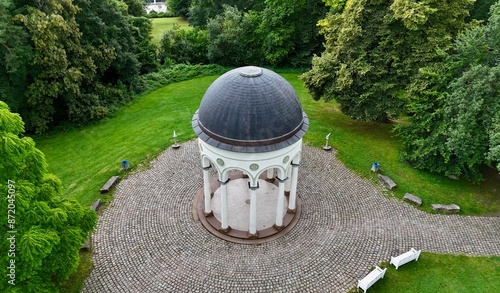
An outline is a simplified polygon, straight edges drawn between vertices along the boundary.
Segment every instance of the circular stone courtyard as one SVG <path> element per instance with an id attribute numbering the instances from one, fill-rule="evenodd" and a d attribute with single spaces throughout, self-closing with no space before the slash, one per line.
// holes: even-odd
<path id="1" fill-rule="evenodd" d="M 193 198 L 203 183 L 197 141 L 189 141 L 177 149 L 168 149 L 152 162 L 150 169 L 129 176 L 117 185 L 113 201 L 100 217 L 97 228 L 92 238 L 94 267 L 81 292 L 347 292 L 376 265 L 408 250 L 413 247 L 427 252 L 476 255 L 500 255 L 500 217 L 483 217 L 427 214 L 387 195 L 381 187 L 356 175 L 335 158 L 334 153 L 304 145 L 297 193 L 302 203 L 301 217 L 295 227 L 282 237 L 259 245 L 249 245 L 227 242 L 209 233 L 193 216 Z"/>

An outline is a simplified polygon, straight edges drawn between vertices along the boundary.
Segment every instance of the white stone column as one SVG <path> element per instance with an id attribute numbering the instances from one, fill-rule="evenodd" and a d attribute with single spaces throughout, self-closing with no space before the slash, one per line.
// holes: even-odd
<path id="1" fill-rule="evenodd" d="M 256 224 L 257 220 L 257 204 L 256 200 L 257 200 L 256 196 L 256 192 L 259 187 L 259 185 L 257 181 L 257 186 L 251 186 L 249 181 L 250 199 L 250 208 L 249 227 L 249 231 L 250 237 L 255 236 L 253 237 L 257 236 Z"/>
<path id="2" fill-rule="evenodd" d="M 291 185 L 291 181 L 289 180 L 288 179 L 285 183 L 285 193 L 288 195 L 290 193 Z M 292 169 L 291 164 L 289 167 L 288 165 L 286 177 L 290 178 L 292 173 Z"/>
<path id="3" fill-rule="evenodd" d="M 269 181 L 273 179 L 274 175 L 274 168 L 270 168 L 268 169 L 267 170 L 267 178 Z"/>
<path id="4" fill-rule="evenodd" d="M 298 159 L 296 164 L 295 161 L 292 163 L 292 167 L 291 186 L 289 200 L 288 211 L 293 213 L 294 211 L 295 213 L 296 203 L 296 197 L 297 185 L 298 175 L 299 161 Z"/>
<path id="5" fill-rule="evenodd" d="M 223 172 L 220 179 L 219 179 L 221 191 L 221 230 L 225 231 L 229 231 L 229 227 L 227 217 L 228 212 L 227 199 L 227 184 L 229 181 L 227 172 Z"/>
<path id="6" fill-rule="evenodd" d="M 276 215 L 275 228 L 279 229 L 283 227 L 283 223 L 284 211 L 283 207 L 284 203 L 284 197 L 285 197 L 284 193 L 285 185 L 285 181 L 289 181 L 287 176 L 282 179 L 278 177 L 277 178 L 279 182 L 278 189 L 278 198 L 276 210 Z M 285 172 L 281 172 L 279 173 L 283 173 Z"/>
<path id="7" fill-rule="evenodd" d="M 211 207 L 211 198 L 210 177 L 210 173 L 209 171 L 211 167 L 210 162 L 209 160 L 205 159 L 204 158 L 202 163 L 203 169 L 204 189 L 204 212 L 206 216 L 212 212 Z"/>

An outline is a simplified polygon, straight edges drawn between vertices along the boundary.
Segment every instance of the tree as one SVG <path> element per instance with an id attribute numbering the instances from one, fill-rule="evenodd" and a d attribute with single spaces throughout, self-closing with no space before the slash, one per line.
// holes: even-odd
<path id="1" fill-rule="evenodd" d="M 321 57 L 313 57 L 312 69 L 302 76 L 306 85 L 314 99 L 335 100 L 339 102 L 342 111 L 353 119 L 363 120 L 386 121 L 399 115 L 405 105 L 404 94 L 407 85 L 411 83 L 419 68 L 436 61 L 435 49 L 449 50 L 452 46 L 451 39 L 464 25 L 464 18 L 467 14 L 471 0 L 461 0 L 443 1 L 433 0 L 422 2 L 407 0 L 395 0 L 390 6 L 387 2 L 376 0 L 348 0 L 341 13 L 331 12 L 320 24 L 326 39 L 326 47 Z"/>
<path id="2" fill-rule="evenodd" d="M 145 3 L 143 1 L 139 0 L 122 0 L 127 6 L 127 12 L 129 15 L 137 17 L 146 16 L 145 5 Z"/>
<path id="3" fill-rule="evenodd" d="M 187 30 L 181 29 L 179 25 L 175 24 L 173 28 L 165 33 L 160 43 L 158 56 L 161 63 L 170 63 L 203 64 L 209 63 L 207 50 L 208 42 L 206 30 L 202 30 L 196 27 L 191 30 Z"/>
<path id="4" fill-rule="evenodd" d="M 208 47 L 208 57 L 210 62 L 225 65 L 239 66 L 243 65 L 258 64 L 262 64 L 262 42 L 260 37 L 256 36 L 254 28 L 260 23 L 260 18 L 258 14 L 254 13 L 246 13 L 242 12 L 235 7 L 229 6 L 225 6 L 224 13 L 216 16 L 214 19 L 210 20 L 207 26 L 209 46 Z"/>
<path id="5" fill-rule="evenodd" d="M 210 20 L 215 18 L 217 15 L 221 15 L 225 10 L 225 6 L 229 6 L 237 8 L 238 11 L 247 12 L 251 10 L 256 11 L 260 11 L 264 9 L 265 5 L 265 0 L 228 0 L 224 1 L 216 0 L 192 0 L 188 19 L 191 25 L 200 27 L 201 28 L 205 28 Z"/>
<path id="6" fill-rule="evenodd" d="M 207 27 L 209 43 L 208 53 L 211 62 L 236 66 L 250 64 L 258 65 L 287 66 L 303 67 L 308 66 L 313 53 L 319 53 L 322 48 L 323 39 L 319 36 L 318 29 L 316 25 L 317 21 L 325 15 L 327 9 L 320 0 L 285 1 L 281 0 L 266 0 L 260 5 L 256 2 L 252 2 L 251 5 L 245 6 L 241 3 L 235 6 L 224 6 L 224 11 L 208 21 Z"/>
<path id="7" fill-rule="evenodd" d="M 313 54 L 319 54 L 323 48 L 322 44 L 324 40 L 319 34 L 319 29 L 317 25 L 318 20 L 324 17 L 328 9 L 321 0 L 305 0 L 297 1 L 275 0 L 266 0 L 266 8 L 261 12 L 262 20 L 258 28 L 257 34 L 262 38 L 263 45 L 262 49 L 266 63 L 275 66 L 280 66 L 286 64 L 290 64 L 296 67 L 308 67 L 311 61 Z"/>
<path id="8" fill-rule="evenodd" d="M 187 18 L 189 13 L 189 10 L 192 0 L 167 0 L 167 6 L 168 10 L 176 16 L 181 16 L 185 18 Z"/>
<path id="9" fill-rule="evenodd" d="M 452 54 L 441 53 L 442 60 L 431 67 L 423 68 L 410 93 L 409 110 L 413 113 L 410 124 L 396 128 L 403 141 L 403 158 L 413 166 L 419 168 L 451 175 L 461 176 L 477 182 L 483 179 L 479 169 L 485 164 L 497 162 L 497 169 L 500 169 L 500 131 L 500 86 L 499 43 L 500 25 L 500 2 L 492 6 L 491 16 L 486 26 L 478 26 L 470 28 L 456 38 Z"/>
<path id="10" fill-rule="evenodd" d="M 36 149 L 33 139 L 23 136 L 24 124 L 19 115 L 11 113 L 7 105 L 0 100 L 0 168 L 1 216 L 4 220 L 1 225 L 1 234 L 5 236 L 0 240 L 5 251 L 0 258 L 2 269 L 0 291 L 25 292 L 56 292 L 78 265 L 78 253 L 81 246 L 86 240 L 96 223 L 97 215 L 89 208 L 84 208 L 75 200 L 61 198 L 61 182 L 56 176 L 47 173 L 47 166 L 43 153 Z"/>
<path id="11" fill-rule="evenodd" d="M 28 80 L 25 94 L 29 110 L 27 117 L 28 123 L 39 131 L 46 130 L 53 117 L 63 111 L 60 106 L 62 98 L 73 99 L 81 97 L 80 85 L 93 77 L 95 73 L 95 66 L 91 57 L 85 52 L 80 43 L 81 34 L 74 17 L 79 10 L 70 0 L 60 1 L 50 0 L 36 3 L 32 6 L 21 6 L 22 12 L 14 17 L 24 28 L 29 33 L 33 52 L 30 71 L 32 80 Z"/>
<path id="12" fill-rule="evenodd" d="M 470 16 L 469 14 L 468 20 L 476 19 L 477 20 L 487 21 L 489 16 L 490 7 L 497 1 L 495 0 L 476 0 L 470 10 Z"/>
<path id="13" fill-rule="evenodd" d="M 68 120 L 79 123 L 102 118 L 109 113 L 112 106 L 123 102 L 134 88 L 140 74 L 156 71 L 156 49 L 150 41 L 151 23 L 144 15 L 141 2 L 137 0 L 73 0 L 19 1 L 5 0 L 0 2 L 0 58 L 6 62 L 0 62 L 0 97 L 24 117 L 27 127 L 30 131 L 43 132 L 56 123 Z"/>
<path id="14" fill-rule="evenodd" d="M 22 27 L 15 24 L 13 18 L 15 6 L 13 0 L 8 0 L 4 1 L 0 1 L 0 92 L 0 100 L 6 101 L 14 109 L 20 112 L 26 112 L 27 100 L 24 94 L 26 85 L 28 79 L 30 68 L 30 61 L 32 58 L 33 50 L 30 44 L 30 40 L 29 35 Z"/>

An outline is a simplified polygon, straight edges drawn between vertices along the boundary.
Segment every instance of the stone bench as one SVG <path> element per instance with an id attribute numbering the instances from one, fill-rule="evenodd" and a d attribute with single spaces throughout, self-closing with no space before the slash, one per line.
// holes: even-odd
<path id="1" fill-rule="evenodd" d="M 382 269 L 380 267 L 376 266 L 374 270 L 373 270 L 366 276 L 361 280 L 358 280 L 358 287 L 356 288 L 361 288 L 366 293 L 366 290 L 374 284 L 378 280 L 383 278 L 387 269 L 388 268 Z"/>
<path id="2" fill-rule="evenodd" d="M 454 204 L 433 204 L 432 203 L 431 208 L 436 211 L 452 213 L 456 213 L 460 211 L 460 207 L 458 205 Z"/>
<path id="3" fill-rule="evenodd" d="M 91 246 L 91 233 L 89 233 L 87 239 L 87 241 L 82 245 L 80 249 L 86 250 L 90 250 Z M 89 207 L 93 210 L 97 212 L 98 209 L 101 204 L 101 199 L 98 199 Z"/>
<path id="4" fill-rule="evenodd" d="M 101 204 L 101 199 L 97 199 L 93 204 L 92 202 L 91 209 L 97 212 L 98 209 Z"/>
<path id="5" fill-rule="evenodd" d="M 399 266 L 403 265 L 413 260 L 417 261 L 421 252 L 421 250 L 418 251 L 413 248 L 411 250 L 400 255 L 396 257 L 391 257 L 390 264 L 393 264 L 398 270 Z"/>
<path id="6" fill-rule="evenodd" d="M 384 175 L 378 174 L 378 177 L 382 182 L 385 186 L 391 190 L 397 186 L 395 182 L 389 177 Z"/>
<path id="7" fill-rule="evenodd" d="M 404 197 L 402 198 L 405 200 L 418 206 L 421 206 L 422 204 L 422 199 L 419 197 L 415 195 L 409 193 L 405 193 Z"/>
<path id="8" fill-rule="evenodd" d="M 119 176 L 113 176 L 101 187 L 100 192 L 101 193 L 105 193 L 109 191 L 118 180 L 119 178 Z"/>

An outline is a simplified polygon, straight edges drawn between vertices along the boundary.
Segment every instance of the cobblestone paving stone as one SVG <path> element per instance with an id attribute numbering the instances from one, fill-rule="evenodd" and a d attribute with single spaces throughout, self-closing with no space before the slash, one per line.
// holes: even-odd
<path id="1" fill-rule="evenodd" d="M 500 255 L 500 217 L 483 217 L 427 214 L 403 202 L 390 197 L 381 187 L 357 176 L 335 158 L 334 153 L 304 146 L 299 177 L 298 193 L 302 201 L 302 215 L 296 226 L 282 238 L 260 245 L 245 245 L 226 242 L 212 235 L 197 221 L 193 220 L 191 211 L 194 195 L 202 186 L 202 174 L 196 140 L 182 144 L 179 150 L 168 149 L 152 162 L 150 169 L 130 176 L 119 183 L 112 202 L 99 219 L 98 227 L 93 237 L 94 267 L 81 292 L 346 292 L 374 266 L 414 247 L 428 252 L 474 255 Z"/>

